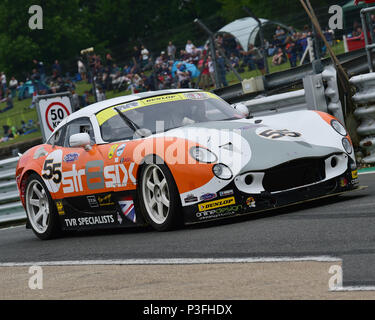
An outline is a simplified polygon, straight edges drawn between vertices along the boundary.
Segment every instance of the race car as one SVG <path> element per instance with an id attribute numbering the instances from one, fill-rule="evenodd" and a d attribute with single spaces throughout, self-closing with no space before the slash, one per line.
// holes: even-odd
<path id="1" fill-rule="evenodd" d="M 259 212 L 318 198 L 340 194 L 358 188 L 357 169 L 351 140 L 344 126 L 331 115 L 317 111 L 305 110 L 255 117 L 237 106 L 232 106 L 213 93 L 190 89 L 181 89 L 141 93 L 111 99 L 93 104 L 66 117 L 56 128 L 45 144 L 33 147 L 20 157 L 16 171 L 16 180 L 21 200 L 27 214 L 27 226 L 41 239 L 49 239 L 58 236 L 63 230 L 80 230 L 150 225 L 158 231 L 170 230 L 183 225 Z"/>

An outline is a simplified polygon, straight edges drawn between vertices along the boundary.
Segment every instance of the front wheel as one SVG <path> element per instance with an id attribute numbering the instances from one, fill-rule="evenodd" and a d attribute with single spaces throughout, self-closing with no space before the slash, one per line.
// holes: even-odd
<path id="1" fill-rule="evenodd" d="M 35 233 L 37 237 L 43 240 L 46 240 L 54 238 L 58 236 L 60 231 L 56 209 L 49 192 L 43 180 L 36 174 L 31 174 L 27 179 L 25 197 L 27 217 L 34 233 Z"/>
<path id="2" fill-rule="evenodd" d="M 183 215 L 179 198 L 179 194 L 172 175 L 167 167 L 163 164 L 148 164 L 141 168 L 139 192 L 140 203 L 140 207 L 145 218 L 150 225 L 155 229 L 159 231 L 167 231 L 173 229 L 182 225 L 183 219 Z"/>

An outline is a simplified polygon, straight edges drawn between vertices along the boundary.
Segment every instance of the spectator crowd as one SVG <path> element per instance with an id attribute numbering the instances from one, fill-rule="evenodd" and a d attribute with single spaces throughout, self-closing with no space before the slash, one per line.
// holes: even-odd
<path id="1" fill-rule="evenodd" d="M 20 100 L 32 97 L 32 101 L 29 108 L 35 108 L 35 96 L 47 94 L 70 91 L 74 110 L 82 108 L 95 101 L 105 100 L 109 91 L 119 92 L 123 91 L 140 92 L 173 88 L 188 88 L 196 86 L 199 78 L 199 87 L 206 90 L 218 86 L 228 86 L 227 73 L 232 69 L 240 73 L 257 70 L 261 74 L 266 74 L 265 59 L 269 60 L 275 66 L 289 62 L 291 67 L 295 67 L 299 63 L 309 63 L 309 55 L 304 55 L 308 45 L 308 38 L 312 36 L 312 32 L 307 25 L 302 31 L 297 31 L 292 27 L 285 27 L 277 26 L 271 41 L 265 41 L 263 48 L 257 47 L 250 43 L 247 48 L 242 48 L 237 40 L 230 34 L 218 34 L 215 38 L 215 53 L 210 51 L 209 43 L 197 47 L 191 40 L 187 40 L 186 45 L 178 50 L 171 40 L 158 55 L 153 55 L 144 44 L 133 47 L 131 59 L 122 64 L 117 62 L 109 52 L 103 55 L 92 53 L 77 60 L 77 72 L 72 76 L 64 71 L 58 60 L 54 61 L 47 74 L 46 68 L 43 62 L 34 59 L 32 71 L 26 78 L 24 82 L 18 81 L 15 77 L 11 77 L 8 83 L 5 73 L 0 72 L 0 102 L 5 102 L 5 107 L 0 109 L 0 114 L 13 108 L 13 100 L 16 98 Z M 23 123 L 21 128 L 4 127 L 4 139 L 30 131 L 32 123 Z M 76 81 L 84 81 L 90 84 L 94 81 L 96 86 L 96 92 L 91 89 L 85 91 L 79 95 L 76 91 Z M 325 34 L 331 44 L 334 39 L 334 32 L 326 29 Z M 325 49 L 322 45 L 321 53 L 325 54 Z"/>

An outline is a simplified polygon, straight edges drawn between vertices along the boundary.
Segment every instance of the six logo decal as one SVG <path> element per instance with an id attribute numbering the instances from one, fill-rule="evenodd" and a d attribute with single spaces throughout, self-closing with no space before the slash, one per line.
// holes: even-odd
<path id="1" fill-rule="evenodd" d="M 125 197 L 121 198 L 118 202 L 122 212 L 126 218 L 133 222 L 134 223 L 136 223 L 136 216 L 133 199 L 129 196 L 130 197 Z"/>

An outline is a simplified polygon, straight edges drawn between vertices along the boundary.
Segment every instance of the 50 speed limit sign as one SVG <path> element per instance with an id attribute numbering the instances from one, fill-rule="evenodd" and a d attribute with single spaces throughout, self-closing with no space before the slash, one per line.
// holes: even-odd
<path id="1" fill-rule="evenodd" d="M 63 103 L 59 102 L 51 102 L 48 106 L 46 112 L 45 111 L 46 122 L 48 126 L 48 128 L 52 131 L 56 128 L 61 121 L 71 113 L 68 109 Z"/>
<path id="2" fill-rule="evenodd" d="M 70 100 L 71 95 L 68 91 L 67 93 L 56 94 L 39 96 L 37 98 L 37 104 L 38 114 L 43 136 L 44 142 L 48 139 L 56 127 L 68 116 L 72 113 L 71 98 Z"/>

